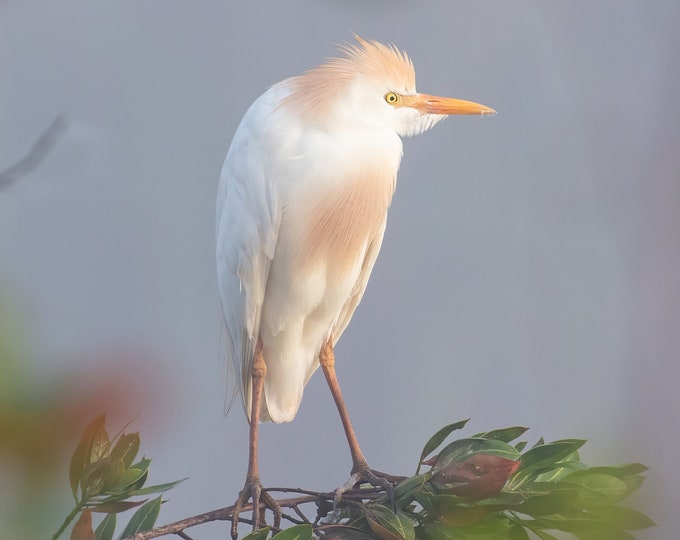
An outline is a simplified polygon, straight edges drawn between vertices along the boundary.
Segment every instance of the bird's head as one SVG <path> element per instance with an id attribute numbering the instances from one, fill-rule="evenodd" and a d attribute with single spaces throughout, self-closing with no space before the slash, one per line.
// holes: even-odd
<path id="1" fill-rule="evenodd" d="M 341 47 L 342 57 L 334 58 L 300 76 L 291 78 L 284 82 L 292 90 L 284 104 L 295 108 L 309 121 L 324 129 L 339 130 L 368 129 L 391 130 L 401 136 L 412 136 L 423 132 L 448 115 L 459 114 L 494 114 L 494 110 L 478 103 L 452 98 L 440 97 L 416 92 L 414 67 L 407 55 L 393 46 L 387 46 L 375 41 L 366 41 L 357 37 L 358 44 L 349 44 Z"/>

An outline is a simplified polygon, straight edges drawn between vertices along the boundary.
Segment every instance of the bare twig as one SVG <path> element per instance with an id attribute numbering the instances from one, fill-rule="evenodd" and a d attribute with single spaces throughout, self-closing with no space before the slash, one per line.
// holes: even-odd
<path id="1" fill-rule="evenodd" d="M 301 516 L 302 514 L 303 519 L 299 519 L 294 517 L 291 515 L 286 513 L 282 513 L 282 518 L 296 525 L 304 524 L 306 523 L 310 523 L 308 519 L 304 516 L 305 515 L 300 513 Z M 296 508 L 298 507 L 293 507 Z"/>
<path id="2" fill-rule="evenodd" d="M 35 169 L 45 158 L 55 145 L 66 129 L 67 123 L 64 117 L 60 114 L 47 128 L 38 138 L 25 156 L 19 161 L 5 170 L 0 172 L 0 190 L 7 188 L 22 177 L 27 175 Z"/>
<path id="3" fill-rule="evenodd" d="M 298 516 L 300 519 L 305 520 L 302 522 L 306 522 L 309 523 L 309 521 L 302 511 L 300 509 L 298 505 L 293 505 L 292 508 Z"/>
<path id="4" fill-rule="evenodd" d="M 205 523 L 215 521 L 226 521 L 231 519 L 234 506 L 230 506 L 204 513 L 127 537 L 125 540 L 146 540 L 172 534 L 178 535 L 182 538 L 190 538 L 183 532 L 188 528 Z M 313 523 L 300 509 L 300 505 L 312 503 L 321 503 L 332 504 L 335 494 L 331 492 L 317 492 L 295 488 L 268 488 L 269 491 L 300 493 L 299 497 L 288 498 L 276 500 L 282 508 L 290 508 L 301 518 L 299 520 L 289 515 L 285 516 L 291 523 Z M 369 488 L 367 489 L 357 489 L 349 490 L 343 494 L 343 502 L 352 503 L 358 503 L 368 500 L 375 500 L 385 495 L 381 488 Z M 241 508 L 244 513 L 252 512 L 253 507 L 251 503 Z M 239 522 L 251 523 L 251 520 L 239 517 Z M 260 508 L 265 509 L 263 503 Z"/>

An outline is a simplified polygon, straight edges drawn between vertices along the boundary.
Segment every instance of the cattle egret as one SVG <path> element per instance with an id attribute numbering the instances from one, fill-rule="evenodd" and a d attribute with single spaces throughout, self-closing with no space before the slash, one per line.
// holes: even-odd
<path id="1" fill-rule="evenodd" d="M 235 539 L 239 512 L 251 497 L 256 510 L 260 502 L 274 510 L 277 527 L 281 509 L 260 484 L 257 455 L 258 421 L 289 422 L 296 416 L 306 383 L 320 365 L 323 371 L 342 421 L 354 465 L 348 487 L 362 481 L 384 485 L 369 468 L 352 428 L 335 374 L 333 348 L 348 324 L 364 292 L 381 244 L 402 154 L 402 137 L 420 134 L 450 114 L 494 114 L 492 109 L 473 102 L 416 93 L 414 67 L 406 54 L 394 47 L 357 38 L 358 42 L 341 47 L 341 55 L 303 74 L 275 84 L 251 105 L 235 133 L 221 173 L 217 199 L 217 275 L 226 330 L 227 355 L 235 367 L 239 388 L 250 424 L 249 463 L 245 485 L 236 502 L 231 532 Z M 253 511 L 254 528 L 259 527 L 259 511 Z"/>

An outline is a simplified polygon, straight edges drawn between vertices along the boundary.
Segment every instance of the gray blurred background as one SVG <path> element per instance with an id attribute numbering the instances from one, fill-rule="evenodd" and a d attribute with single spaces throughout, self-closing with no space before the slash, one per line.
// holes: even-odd
<path id="1" fill-rule="evenodd" d="M 676 394 L 680 340 L 680 4 L 674 0 L 577 2 L 343 1 L 4 1 L 0 5 L 0 171 L 20 159 L 56 116 L 63 113 L 67 130 L 39 168 L 0 193 L 0 290 L 22 314 L 34 369 L 45 377 L 84 376 L 118 369 L 144 373 L 146 399 L 132 428 L 141 430 L 143 451 L 153 459 L 152 483 L 191 477 L 171 492 L 158 520 L 163 523 L 231 504 L 242 486 L 246 464 L 247 426 L 239 403 L 224 417 L 226 378 L 220 350 L 214 255 L 214 201 L 219 172 L 231 137 L 248 105 L 273 82 L 314 67 L 354 33 L 403 47 L 415 63 L 420 91 L 479 101 L 499 111 L 495 118 L 452 118 L 420 137 L 408 140 L 382 251 L 363 301 L 337 349 L 338 372 L 363 449 L 373 467 L 394 473 L 412 474 L 423 442 L 443 424 L 472 416 L 467 434 L 517 424 L 531 426 L 530 439 L 590 438 L 582 454 L 589 463 L 643 462 L 652 468 L 633 503 L 660 524 L 638 538 L 668 540 L 680 530 L 677 454 L 680 400 Z M 262 426 L 261 470 L 264 484 L 330 490 L 348 478 L 350 460 L 338 418 L 322 377 L 318 373 L 308 385 L 299 415 L 292 424 Z M 197 528 L 191 535 L 201 539 L 225 538 L 225 524 Z M 117 364 L 112 350 L 136 351 L 138 359 Z M 64 511 L 69 507 L 65 457 L 63 469 Z"/>

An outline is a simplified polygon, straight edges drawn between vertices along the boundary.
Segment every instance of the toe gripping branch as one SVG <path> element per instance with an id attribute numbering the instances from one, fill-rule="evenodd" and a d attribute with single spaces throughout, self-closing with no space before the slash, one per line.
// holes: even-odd
<path id="1" fill-rule="evenodd" d="M 279 530 L 282 517 L 282 511 L 281 507 L 278 503 L 262 486 L 258 477 L 247 481 L 243 489 L 240 493 L 234 505 L 232 515 L 231 536 L 233 540 L 238 539 L 238 532 L 239 516 L 241 512 L 247 504 L 249 499 L 252 499 L 252 520 L 253 530 L 259 529 L 261 525 L 265 523 L 264 516 L 265 511 L 268 507 L 274 514 L 274 520 L 273 527 Z"/>

